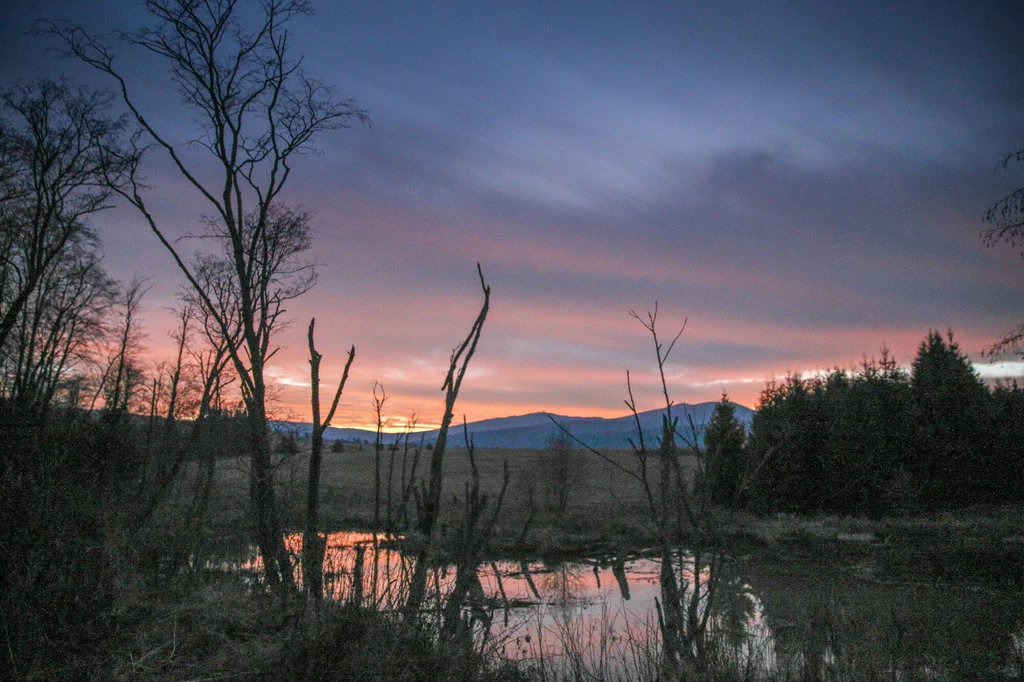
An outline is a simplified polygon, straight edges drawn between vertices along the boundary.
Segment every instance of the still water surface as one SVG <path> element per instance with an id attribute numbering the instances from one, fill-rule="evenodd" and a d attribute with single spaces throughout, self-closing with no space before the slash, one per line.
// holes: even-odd
<path id="1" fill-rule="evenodd" d="M 736 671 L 748 679 L 800 676 L 815 679 L 840 678 L 854 671 L 873 671 L 889 679 L 1020 679 L 1024 673 L 1024 607 L 1020 595 L 967 587 L 880 583 L 848 571 L 813 565 L 728 559 L 709 567 L 701 563 L 696 616 L 707 619 L 702 641 L 719 668 Z M 660 560 L 645 555 L 624 555 L 549 564 L 537 561 L 485 561 L 477 571 L 478 580 L 463 608 L 478 647 L 552 672 L 593 677 L 650 677 L 659 651 Z M 399 610 L 404 605 L 416 560 L 388 547 L 386 536 L 342 531 L 329 535 L 324 580 L 327 592 L 335 600 L 355 601 L 387 610 Z M 456 578 L 454 566 L 438 566 L 430 572 L 429 586 L 433 599 L 424 604 L 425 616 L 439 611 Z M 260 560 L 254 548 L 244 557 L 218 566 L 258 579 Z M 694 557 L 683 553 L 681 578 L 693 596 Z M 298 555 L 300 536 L 288 536 L 288 547 Z"/>

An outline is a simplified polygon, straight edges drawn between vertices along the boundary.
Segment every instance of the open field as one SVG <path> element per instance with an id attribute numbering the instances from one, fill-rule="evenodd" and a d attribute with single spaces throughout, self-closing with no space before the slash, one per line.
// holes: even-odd
<path id="1" fill-rule="evenodd" d="M 495 552 L 525 551 L 536 554 L 575 553 L 616 547 L 618 543 L 646 545 L 651 534 L 639 520 L 643 517 L 644 500 L 639 483 L 610 464 L 588 454 L 573 452 L 574 470 L 565 512 L 559 515 L 552 507 L 547 461 L 551 454 L 544 450 L 477 449 L 476 458 L 482 491 L 493 501 L 501 490 L 504 462 L 508 461 L 510 477 L 497 527 Z M 343 453 L 324 452 L 321 491 L 322 524 L 325 529 L 370 528 L 374 517 L 374 447 L 347 445 Z M 246 459 L 226 459 L 219 462 L 211 507 L 210 527 L 227 538 L 248 538 L 245 521 L 249 506 Z M 301 528 L 304 510 L 308 445 L 299 454 L 280 460 L 278 470 L 279 498 L 285 527 L 294 530 Z M 453 510 L 454 496 L 461 498 L 472 473 L 466 451 L 454 448 L 445 455 L 444 501 L 449 515 Z M 608 455 L 623 466 L 633 466 L 630 452 L 612 452 Z M 515 546 L 531 514 L 531 507 L 535 513 L 522 546 Z M 423 451 L 417 476 L 423 476 L 429 463 L 429 452 Z M 383 462 L 382 505 L 386 505 L 387 460 Z M 396 480 L 392 507 L 397 510 L 400 494 Z M 400 463 L 396 463 L 396 479 Z"/>
<path id="2" fill-rule="evenodd" d="M 846 569 L 866 580 L 879 581 L 976 584 L 999 588 L 1024 589 L 1024 508 L 1001 506 L 919 516 L 876 519 L 828 516 L 804 517 L 786 514 L 762 516 L 720 509 L 718 523 L 725 552 L 783 561 L 819 562 L 828 567 Z M 546 450 L 477 449 L 476 458 L 482 489 L 493 502 L 501 489 L 503 462 L 509 462 L 509 484 L 491 545 L 493 556 L 568 558 L 649 549 L 654 539 L 640 483 L 611 464 L 583 451 L 572 451 L 573 474 L 564 513 L 554 508 L 551 487 L 551 453 Z M 325 452 L 321 492 L 321 510 L 325 530 L 370 529 L 374 516 L 374 454 L 372 446 L 346 446 L 344 453 Z M 214 547 L 238 548 L 249 543 L 247 463 L 243 458 L 219 461 L 208 527 L 215 538 Z M 285 529 L 296 531 L 303 526 L 308 445 L 297 454 L 280 460 L 278 471 L 280 502 Z M 472 472 L 465 449 L 450 450 L 445 456 L 445 526 L 450 526 Z M 617 464 L 635 470 L 632 452 L 614 451 L 605 454 Z M 382 490 L 381 520 L 386 519 L 386 485 Z M 422 476 L 430 453 L 422 453 L 419 472 Z M 383 452 L 383 477 L 386 484 L 387 453 Z M 691 476 L 696 466 L 693 458 L 686 458 Z M 399 494 L 396 483 L 392 506 L 397 509 Z"/>
<path id="3" fill-rule="evenodd" d="M 1010 670 L 1019 623 L 1016 604 L 1024 584 L 1024 508 L 994 507 L 916 517 L 872 519 L 827 516 L 759 515 L 718 510 L 721 548 L 725 556 L 718 609 L 739 608 L 751 647 L 756 641 L 780 658 L 759 673 L 737 679 L 803 679 L 805 658 L 835 646 L 842 664 L 823 680 L 888 679 L 894 665 L 903 666 L 910 680 L 935 662 L 951 671 Z M 614 466 L 632 466 L 631 452 L 608 453 L 613 464 L 581 452 L 573 452 L 575 473 L 564 513 L 554 507 L 550 489 L 551 451 L 479 449 L 476 458 L 482 487 L 493 500 L 500 490 L 504 461 L 509 464 L 509 484 L 490 553 L 517 561 L 502 562 L 506 589 L 511 589 L 521 560 L 539 567 L 534 580 L 542 586 L 559 578 L 583 591 L 600 569 L 605 585 L 614 585 L 610 557 L 637 556 L 655 543 L 638 482 Z M 273 603 L 250 599 L 215 583 L 203 592 L 187 592 L 182 602 L 163 606 L 159 627 L 191 617 L 197 625 L 187 636 L 200 636 L 207 629 L 253 659 L 252 668 L 308 676 L 302 656 L 321 665 L 344 637 L 383 642 L 427 657 L 410 665 L 471 666 L 480 675 L 480 663 L 467 663 L 424 645 L 398 621 L 389 625 L 364 614 L 339 611 L 325 641 L 297 637 L 283 649 L 274 639 L 278 630 L 260 624 L 252 609 L 274 610 Z M 325 453 L 322 494 L 325 530 L 370 528 L 374 517 L 374 451 L 366 446 Z M 247 469 L 244 459 L 221 459 L 210 512 L 211 552 L 240 555 L 249 542 Z M 306 448 L 278 462 L 280 502 L 287 531 L 301 529 L 305 486 Z M 446 453 L 445 522 L 450 529 L 471 470 L 465 449 Z M 594 671 L 538 668 L 528 661 L 525 667 L 494 669 L 487 676 L 529 679 L 590 679 Z M 143 653 L 167 638 L 169 633 L 140 630 L 132 650 Z M 223 646 L 196 664 L 207 671 L 236 670 L 219 661 Z M 594 622 L 585 600 L 572 601 L 575 622 Z M 639 604 L 652 583 L 637 575 L 632 604 Z M 363 666 L 366 660 L 351 652 L 335 655 L 347 666 Z M 766 635 L 751 624 L 762 622 L 743 609 L 752 608 L 771 625 Z M 224 634 L 225 627 L 247 631 L 245 642 Z M 376 679 L 409 672 L 379 668 Z M 655 656 L 657 648 L 648 644 L 642 655 Z M 630 581 L 638 565 L 626 563 Z M 688 459 L 691 476 L 696 463 Z"/>

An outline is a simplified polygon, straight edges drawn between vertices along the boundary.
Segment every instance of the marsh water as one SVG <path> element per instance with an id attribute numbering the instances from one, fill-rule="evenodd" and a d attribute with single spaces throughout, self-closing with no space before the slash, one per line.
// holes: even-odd
<path id="1" fill-rule="evenodd" d="M 695 624 L 702 624 L 701 637 L 690 644 L 712 659 L 715 667 L 746 679 L 845 679 L 867 670 L 871 677 L 905 680 L 1020 679 L 1024 672 L 1024 602 L 1019 594 L 967 586 L 880 582 L 857 572 L 790 561 L 783 562 L 722 557 L 713 561 L 680 551 L 676 558 L 681 584 L 689 588 Z M 557 676 L 608 678 L 654 678 L 659 655 L 663 593 L 660 560 L 653 555 L 631 554 L 553 563 L 534 561 L 485 561 L 478 567 L 474 584 L 462 606 L 462 617 L 480 651 L 494 652 Z M 404 606 L 416 560 L 389 546 L 386 536 L 344 532 L 329 535 L 324 571 L 326 593 L 332 598 L 398 612 Z M 442 564 L 429 569 L 429 597 L 421 606 L 424 616 L 441 618 L 442 606 L 455 581 L 456 568 Z M 218 566 L 258 580 L 260 562 L 254 549 L 239 559 Z M 302 539 L 291 535 L 287 545 L 298 554 Z"/>

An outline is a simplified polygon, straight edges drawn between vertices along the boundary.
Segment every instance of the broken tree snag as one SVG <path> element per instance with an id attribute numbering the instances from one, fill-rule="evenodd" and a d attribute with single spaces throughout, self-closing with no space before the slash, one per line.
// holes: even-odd
<path id="1" fill-rule="evenodd" d="M 441 389 L 446 392 L 445 410 L 431 458 L 429 484 L 423 504 L 423 514 L 420 520 L 420 532 L 428 537 L 432 536 L 437 520 L 442 492 L 443 474 L 442 469 L 448 433 L 453 417 L 455 404 L 468 364 L 476 349 L 489 308 L 490 288 L 485 282 L 481 267 L 478 262 L 477 269 L 484 296 L 482 307 L 465 340 L 452 353 L 446 378 Z"/>
<path id="2" fill-rule="evenodd" d="M 313 422 L 308 478 L 306 524 L 303 536 L 302 551 L 303 581 L 306 595 L 318 601 L 323 597 L 322 569 L 327 540 L 319 534 L 319 487 L 324 433 L 331 423 L 348 377 L 355 353 L 354 345 L 350 349 L 344 371 L 328 413 L 322 422 L 319 395 L 319 372 L 322 355 L 316 351 L 314 340 L 315 317 L 310 322 L 308 333 L 311 373 L 311 402 Z"/>
<path id="3" fill-rule="evenodd" d="M 410 622 L 417 620 L 426 592 L 428 567 L 437 540 L 436 529 L 442 492 L 443 464 L 448 432 L 453 418 L 455 402 L 469 362 L 475 352 L 489 308 L 490 290 L 484 279 L 481 267 L 478 262 L 477 267 L 481 286 L 484 294 L 484 302 L 478 315 L 464 341 L 452 353 L 448 370 L 442 389 L 446 393 L 445 410 L 435 444 L 431 454 L 429 483 L 420 482 L 419 487 L 414 487 L 418 517 L 418 530 L 428 540 L 418 553 L 413 576 L 410 582 L 409 595 L 405 609 L 405 617 Z"/>

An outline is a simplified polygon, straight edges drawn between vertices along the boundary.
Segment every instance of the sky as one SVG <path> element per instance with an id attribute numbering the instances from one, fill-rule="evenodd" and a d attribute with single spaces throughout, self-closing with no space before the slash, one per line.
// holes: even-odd
<path id="1" fill-rule="evenodd" d="M 492 289 L 491 309 L 455 411 L 470 421 L 544 410 L 565 415 L 614 417 L 625 414 L 627 369 L 640 410 L 660 406 L 652 338 L 628 311 L 646 315 L 658 302 L 658 331 L 668 341 L 686 324 L 666 367 L 671 397 L 680 404 L 730 398 L 753 408 L 768 379 L 856 365 L 885 346 L 907 367 L 929 329 L 950 330 L 985 378 L 1024 376 L 1019 357 L 990 363 L 980 352 L 1024 319 L 1024 261 L 1010 245 L 986 246 L 979 237 L 985 208 L 1024 183 L 1024 165 L 998 168 L 1002 154 L 1024 148 L 1024 3 L 1011 2 L 753 2 L 314 3 L 315 15 L 294 21 L 291 46 L 308 72 L 367 109 L 374 124 L 327 133 L 315 140 L 320 153 L 299 158 L 283 200 L 311 212 L 318 286 L 290 306 L 270 372 L 276 382 L 276 416 L 309 419 L 308 320 L 316 316 L 324 394 L 335 389 L 350 344 L 356 347 L 356 362 L 334 426 L 366 426 L 372 422 L 372 384 L 381 381 L 388 396 L 385 414 L 396 428 L 416 412 L 423 427 L 438 424 L 443 408 L 442 384 L 450 353 L 467 334 L 482 301 L 476 263 Z M 45 74 L 105 88 L 112 85 L 82 66 L 46 53 L 47 39 L 29 33 L 37 19 L 72 19 L 94 32 L 136 28 L 145 18 L 140 6 L 110 0 L 29 0 L 0 7 L 0 85 Z M 94 218 L 112 276 L 151 278 L 144 313 L 152 361 L 171 356 L 169 307 L 183 279 L 138 215 L 122 206 Z M 188 140 L 191 122 L 158 62 L 126 51 L 122 60 L 138 101 L 174 139 Z M 197 226 L 204 208 L 164 160 L 154 154 L 145 167 L 157 218 L 172 235 Z"/>

